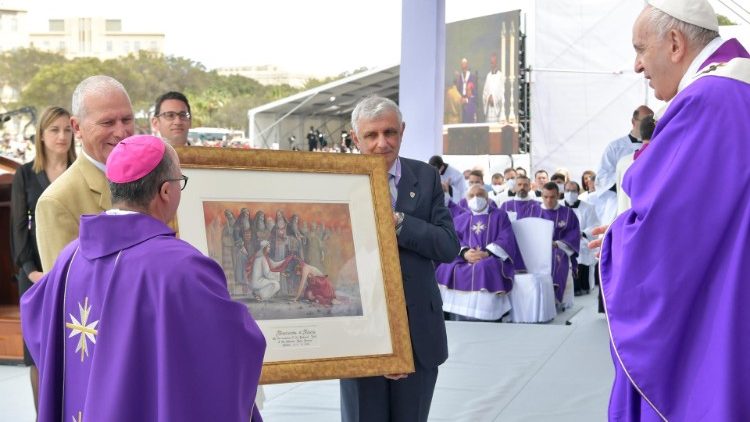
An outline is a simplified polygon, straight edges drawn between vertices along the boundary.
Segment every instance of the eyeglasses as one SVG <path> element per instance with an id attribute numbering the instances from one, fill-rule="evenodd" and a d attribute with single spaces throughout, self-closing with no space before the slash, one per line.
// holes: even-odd
<path id="1" fill-rule="evenodd" d="M 166 111 L 155 116 L 157 117 L 161 117 L 167 120 L 167 121 L 171 121 L 175 120 L 178 116 L 181 120 L 186 121 L 191 119 L 191 114 L 188 112 L 182 112 Z"/>
<path id="2" fill-rule="evenodd" d="M 180 181 L 180 191 L 184 190 L 186 186 L 188 181 L 188 177 L 182 174 L 180 178 L 172 179 L 166 179 L 162 181 L 159 185 L 161 186 L 163 183 L 171 181 Z"/>

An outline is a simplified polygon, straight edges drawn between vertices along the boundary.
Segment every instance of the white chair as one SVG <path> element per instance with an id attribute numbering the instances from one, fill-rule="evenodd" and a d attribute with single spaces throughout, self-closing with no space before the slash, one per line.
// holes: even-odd
<path id="1" fill-rule="evenodd" d="M 552 274 L 552 252 L 553 222 L 545 219 L 531 217 L 512 222 L 512 227 L 528 273 L 515 274 L 513 288 L 510 293 L 511 309 L 511 321 L 528 323 L 547 322 L 553 319 L 556 315 L 555 298 Z"/>

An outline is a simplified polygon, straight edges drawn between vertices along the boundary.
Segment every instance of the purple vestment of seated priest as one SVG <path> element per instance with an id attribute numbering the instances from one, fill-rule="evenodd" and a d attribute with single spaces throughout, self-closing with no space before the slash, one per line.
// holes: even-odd
<path id="1" fill-rule="evenodd" d="M 235 421 L 262 420 L 254 404 L 265 348 L 263 335 L 245 306 L 230 299 L 222 270 L 216 263 L 185 242 L 175 238 L 175 233 L 159 220 L 145 214 L 133 213 L 122 215 L 81 216 L 80 237 L 62 251 L 51 271 L 24 295 L 21 306 L 23 335 L 39 371 L 39 421 Z"/>
<path id="2" fill-rule="evenodd" d="M 556 298 L 558 302 L 562 301 L 567 282 L 568 274 L 571 268 L 577 272 L 577 257 L 579 252 L 581 235 L 580 225 L 574 211 L 567 207 L 558 205 L 555 209 L 546 209 L 541 207 L 539 211 L 539 217 L 552 221 L 554 223 L 553 242 L 557 242 L 558 246 L 553 248 L 552 262 L 552 275 Z"/>
<path id="3" fill-rule="evenodd" d="M 529 197 L 530 198 L 524 200 L 514 199 L 509 200 L 502 203 L 499 208 L 510 215 L 514 215 L 516 220 L 529 217 L 538 217 L 541 207 L 541 203 Z M 513 259 L 515 272 L 521 271 L 525 272 L 526 268 L 519 248 L 517 249 L 515 255 L 510 255 Z"/>
<path id="4" fill-rule="evenodd" d="M 455 222 L 456 218 L 461 215 L 467 212 L 469 212 L 468 210 L 459 206 L 451 201 L 448 201 L 448 202 L 446 206 L 448 209 L 454 222 Z"/>
<path id="5" fill-rule="evenodd" d="M 516 214 L 516 219 L 520 219 L 530 217 L 538 217 L 538 211 L 542 203 L 530 198 L 526 200 L 513 199 L 503 202 L 499 208 L 508 213 L 512 212 Z"/>
<path id="6" fill-rule="evenodd" d="M 750 421 L 750 287 L 750 197 L 746 194 L 750 183 L 750 83 L 720 73 L 730 62 L 750 64 L 748 53 L 735 39 L 723 43 L 699 68 L 698 75 L 703 74 L 677 93 L 658 122 L 649 147 L 634 162 L 625 175 L 622 187 L 632 200 L 632 207 L 620 215 L 609 228 L 603 243 L 601 255 L 601 284 L 611 339 L 615 376 L 609 410 L 609 420 L 730 421 Z M 706 168 L 712 169 L 709 176 L 686 180 L 686 176 Z M 718 192 L 711 200 L 694 192 Z"/>
<path id="7" fill-rule="evenodd" d="M 512 257 L 517 254 L 517 245 L 508 216 L 504 211 L 497 209 L 490 209 L 488 213 L 478 215 L 468 211 L 455 218 L 454 224 L 461 248 L 476 248 L 487 250 L 487 245 L 494 244 L 503 249 L 508 256 L 506 259 L 493 255 L 473 264 L 468 263 L 463 257 L 459 256 L 450 263 L 438 265 L 436 272 L 436 278 L 438 282 L 450 289 L 464 291 L 486 291 L 492 293 L 510 292 L 512 286 L 514 271 Z"/>

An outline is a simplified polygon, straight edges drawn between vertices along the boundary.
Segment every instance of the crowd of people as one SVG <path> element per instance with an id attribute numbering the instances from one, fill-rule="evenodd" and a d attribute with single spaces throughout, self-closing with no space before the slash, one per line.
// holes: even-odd
<path id="1" fill-rule="evenodd" d="M 327 306 L 337 303 L 337 298 L 330 279 L 336 279 L 340 270 L 333 264 L 346 261 L 340 254 L 343 250 L 335 245 L 341 245 L 346 234 L 342 227 L 328 227 L 321 221 L 306 221 L 295 214 L 287 218 L 283 210 L 276 210 L 275 214 L 258 209 L 252 216 L 249 208 L 241 208 L 237 214 L 229 209 L 225 209 L 222 216 L 216 216 L 207 228 L 207 240 L 209 244 L 209 255 L 221 264 L 227 279 L 229 289 L 234 298 L 251 297 L 259 301 L 266 301 L 278 296 L 296 301 L 302 299 Z"/>
<path id="2" fill-rule="evenodd" d="M 600 273 L 601 308 L 607 315 L 615 374 L 609 409 L 609 420 L 744 420 L 750 418 L 750 383 L 739 374 L 750 373 L 744 354 L 750 347 L 746 332 L 748 290 L 744 283 L 750 268 L 748 257 L 750 206 L 745 195 L 721 195 L 711 202 L 695 193 L 714 191 L 718 179 L 727 192 L 742 192 L 750 181 L 746 135 L 750 130 L 750 54 L 735 40 L 723 41 L 718 35 L 716 17 L 706 0 L 650 0 L 634 24 L 635 71 L 645 73 L 658 98 L 669 102 L 665 110 L 656 114 L 643 105 L 632 112 L 630 134 L 609 144 L 596 171 L 584 171 L 579 183 L 560 168 L 553 173 L 537 168 L 532 179 L 524 168 L 509 168 L 486 179 L 480 170 L 457 171 L 437 155 L 426 163 L 398 156 L 406 125 L 395 102 L 375 95 L 362 99 L 352 111 L 350 142 L 342 132 L 341 144 L 385 159 L 393 218 L 391 222 L 397 242 L 415 371 L 410 373 L 340 380 L 342 421 L 427 421 L 440 365 L 449 357 L 444 319 L 500 321 L 512 305 L 506 298 L 514 286 L 514 275 L 527 269 L 513 229 L 514 221 L 530 218 L 552 221 L 551 256 L 556 299 L 564 308 L 569 276 L 574 293 L 587 294 L 592 273 Z M 330 286 L 317 285 L 329 267 L 312 265 L 315 252 L 306 245 L 321 228 L 309 228 L 305 237 L 303 222 L 257 215 L 250 229 L 250 210 L 227 211 L 227 224 L 219 229 L 222 255 L 213 259 L 176 237 L 172 226 L 186 183 L 174 146 L 186 146 L 192 115 L 187 97 L 174 91 L 158 97 L 151 123 L 155 135 L 135 135 L 133 109 L 125 86 L 109 76 L 99 75 L 84 79 L 73 92 L 71 112 L 54 106 L 43 111 L 35 138 L 37 157 L 15 173 L 12 202 L 13 252 L 22 289 L 21 319 L 35 393 L 39 420 L 262 420 L 255 398 L 266 348 L 265 337 L 246 307 L 228 295 L 226 271 L 243 278 L 258 300 L 270 298 L 281 288 L 272 272 L 285 260 L 298 256 L 301 281 L 296 296 L 306 295 L 304 279 L 325 291 L 317 300 L 332 301 Z M 713 178 L 686 182 L 705 163 L 715 164 Z M 325 141 L 311 128 L 308 150 L 326 148 Z M 73 134 L 82 141 L 79 155 L 73 147 Z"/>

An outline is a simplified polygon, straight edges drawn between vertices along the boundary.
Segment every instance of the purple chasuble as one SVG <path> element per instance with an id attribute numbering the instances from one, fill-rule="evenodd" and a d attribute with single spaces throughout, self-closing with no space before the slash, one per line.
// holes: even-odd
<path id="1" fill-rule="evenodd" d="M 601 284 L 610 333 L 615 375 L 609 409 L 609 420 L 732 421 L 750 420 L 750 335 L 750 288 L 750 197 L 745 194 L 750 182 L 750 85 L 734 79 L 715 76 L 705 76 L 693 82 L 675 96 L 657 125 L 649 147 L 624 175 L 623 188 L 632 199 L 632 207 L 616 219 L 605 236 L 601 254 Z M 727 61 L 733 57 L 750 57 L 738 42 L 733 39 L 724 43 L 704 64 Z M 685 176 L 711 164 L 711 176 L 685 182 Z M 710 201 L 694 192 L 731 192 Z"/>
<path id="2" fill-rule="evenodd" d="M 512 212 L 516 214 L 516 220 L 529 217 L 537 217 L 541 208 L 541 203 L 533 199 L 523 200 L 512 199 L 502 203 L 499 208 L 507 213 Z M 526 272 L 526 267 L 519 249 L 516 249 L 516 254 L 511 256 L 513 259 L 515 271 L 520 272 Z"/>
<path id="3" fill-rule="evenodd" d="M 453 262 L 439 265 L 436 270 L 436 278 L 438 282 L 450 289 L 464 291 L 486 291 L 491 293 L 510 292 L 514 275 L 512 257 L 517 254 L 517 245 L 508 216 L 503 210 L 495 209 L 486 214 L 480 215 L 474 215 L 469 212 L 460 215 L 455 221 L 455 227 L 461 248 L 484 248 L 491 243 L 501 247 L 508 254 L 510 258 L 503 260 L 493 255 L 474 264 L 470 264 L 460 256 L 456 257 Z"/>
<path id="4" fill-rule="evenodd" d="M 507 213 L 511 212 L 515 212 L 518 220 L 519 219 L 530 217 L 538 217 L 538 210 L 541 209 L 541 203 L 533 199 L 522 200 L 513 199 L 503 202 L 499 208 Z"/>
<path id="5" fill-rule="evenodd" d="M 467 212 L 468 212 L 468 210 L 463 208 L 456 204 L 451 201 L 449 201 L 447 206 L 455 225 L 456 218 L 461 215 Z"/>
<path id="6" fill-rule="evenodd" d="M 552 221 L 554 224 L 553 241 L 558 241 L 563 243 L 575 252 L 570 257 L 559 247 L 553 248 L 553 252 L 552 257 L 553 261 L 552 272 L 553 283 L 555 286 L 555 293 L 557 301 L 561 302 L 566 287 L 569 270 L 577 271 L 577 257 L 579 252 L 581 235 L 580 224 L 573 210 L 565 206 L 560 206 L 554 210 L 539 208 L 539 217 Z"/>
<path id="7" fill-rule="evenodd" d="M 245 306 L 230 300 L 222 270 L 216 263 L 185 242 L 175 238 L 175 233 L 161 222 L 145 214 L 113 215 L 81 216 L 80 237 L 62 251 L 51 271 L 25 294 L 21 304 L 22 326 L 25 340 L 39 369 L 39 421 L 79 420 L 92 421 L 233 421 L 262 420 L 254 403 L 265 347 L 263 335 Z"/>

